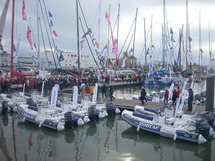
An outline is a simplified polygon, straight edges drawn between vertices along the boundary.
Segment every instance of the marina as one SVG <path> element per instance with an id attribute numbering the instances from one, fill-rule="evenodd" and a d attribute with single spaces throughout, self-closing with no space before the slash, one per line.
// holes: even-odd
<path id="1" fill-rule="evenodd" d="M 50 0 L 35 0 L 31 1 L 21 0 L 2 0 L 0 4 L 0 133 L 0 161 L 66 160 L 83 161 L 90 160 L 104 161 L 108 160 L 119 161 L 185 161 L 189 160 L 202 161 L 215 161 L 215 117 L 214 113 L 215 103 L 215 65 L 213 50 L 214 40 L 212 40 L 214 27 L 213 16 L 215 2 L 209 3 L 192 0 L 174 1 L 163 0 L 143 1 L 112 0 L 108 1 L 100 0 L 82 0 L 54 2 Z"/>

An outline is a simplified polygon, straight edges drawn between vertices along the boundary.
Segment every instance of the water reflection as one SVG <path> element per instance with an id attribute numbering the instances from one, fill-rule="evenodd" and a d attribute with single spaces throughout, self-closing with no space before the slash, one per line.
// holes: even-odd
<path id="1" fill-rule="evenodd" d="M 135 127 L 130 127 L 121 133 L 122 138 L 129 139 L 133 141 L 135 147 L 136 144 L 141 142 L 145 144 L 151 144 L 153 148 L 153 150 L 156 154 L 160 154 L 160 156 L 159 160 L 179 160 L 184 161 L 182 160 L 187 160 L 186 158 L 188 157 L 189 153 L 191 153 L 199 159 L 203 161 L 210 160 L 211 158 L 211 143 L 200 145 L 195 144 L 181 140 L 174 141 L 170 139 L 154 134 L 142 131 L 137 132 Z M 166 159 L 165 157 L 168 153 L 168 157 Z"/>
<path id="2" fill-rule="evenodd" d="M 8 124 L 8 119 L 9 121 L 7 114 L 6 116 L 1 118 L 0 123 L 0 148 L 4 156 L 1 157 L 3 157 L 7 160 L 9 161 L 13 159 L 11 157 L 8 150 L 6 138 L 8 136 L 5 136 L 5 134 L 3 126 L 7 126 Z"/>
<path id="3" fill-rule="evenodd" d="M 130 99 L 134 96 L 132 95 L 140 95 L 141 90 L 141 86 L 139 85 L 131 85 L 133 86 L 116 87 L 115 88 L 114 94 L 115 98 L 120 99 Z M 194 94 L 198 94 L 206 90 L 206 80 L 202 80 L 201 82 L 194 82 L 193 87 Z M 155 93 L 162 91 L 160 90 L 165 90 L 166 87 L 170 87 L 170 85 L 163 85 L 161 86 L 147 86 L 145 87 L 146 91 L 148 94 L 152 94 L 152 92 L 157 92 Z M 191 82 L 187 82 L 186 89 L 190 88 Z M 182 89 L 183 84 L 179 85 Z M 176 86 L 175 87 L 176 89 Z"/>
<path id="4" fill-rule="evenodd" d="M 80 161 L 93 160 L 102 161 L 106 160 L 139 161 L 145 160 L 146 161 L 152 161 L 156 160 L 171 161 L 204 160 L 202 161 L 211 160 L 215 160 L 215 151 L 214 153 L 215 144 L 214 139 L 211 143 L 207 143 L 203 145 L 199 145 L 179 140 L 174 141 L 160 136 L 142 131 L 137 132 L 136 129 L 131 126 L 121 119 L 120 115 L 112 116 L 91 122 L 83 126 L 77 127 L 60 132 L 55 131 L 44 127 L 39 128 L 37 125 L 27 122 L 20 122 L 19 118 L 17 114 L 10 114 L 6 115 L 0 115 L 0 154 L 1 160 L 15 160 L 19 161 L 36 160 L 61 160 L 68 161 L 66 160 Z M 140 92 L 140 86 L 137 86 L 132 89 L 123 88 L 120 93 L 120 89 L 115 89 L 120 95 L 134 92 Z M 154 91 L 156 88 L 148 89 L 149 90 Z"/>

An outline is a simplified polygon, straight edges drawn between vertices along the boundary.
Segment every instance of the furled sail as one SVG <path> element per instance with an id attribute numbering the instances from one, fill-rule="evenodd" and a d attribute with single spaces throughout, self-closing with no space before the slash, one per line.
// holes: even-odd
<path id="1" fill-rule="evenodd" d="M 6 2 L 3 10 L 0 18 L 0 51 L 3 51 L 2 39 L 3 35 L 4 28 L 5 24 L 6 18 L 7 13 L 10 0 L 7 0 Z"/>

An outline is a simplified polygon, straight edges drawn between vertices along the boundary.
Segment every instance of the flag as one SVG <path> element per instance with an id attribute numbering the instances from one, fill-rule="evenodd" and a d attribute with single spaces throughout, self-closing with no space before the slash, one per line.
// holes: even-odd
<path id="1" fill-rule="evenodd" d="M 153 64 L 152 62 L 149 66 L 149 69 L 152 70 L 153 70 Z"/>
<path id="2" fill-rule="evenodd" d="M 26 9 L 25 5 L 25 1 L 23 0 L 22 13 L 23 20 L 24 20 L 28 19 L 26 17 L 25 7 Z"/>
<path id="3" fill-rule="evenodd" d="M 173 35 L 171 35 L 171 41 L 174 42 L 175 42 L 174 37 L 173 39 Z"/>
<path id="4" fill-rule="evenodd" d="M 188 38 L 189 42 L 193 41 L 192 40 L 192 39 L 189 35 Z"/>
<path id="5" fill-rule="evenodd" d="M 1 40 L 2 42 L 2 35 L 0 35 L 0 51 L 3 51 L 3 46 Z"/>
<path id="6" fill-rule="evenodd" d="M 149 55 L 149 47 L 146 52 L 146 55 Z"/>
<path id="7" fill-rule="evenodd" d="M 99 45 L 97 41 L 95 41 L 95 44 L 94 44 L 96 48 L 99 48 Z"/>
<path id="8" fill-rule="evenodd" d="M 29 26 L 27 26 L 27 38 L 30 45 L 31 46 L 31 50 L 33 50 L 32 41 L 31 36 L 31 32 L 32 32 Z"/>
<path id="9" fill-rule="evenodd" d="M 49 10 L 48 9 L 48 13 L 49 17 L 53 17 L 53 16 Z"/>
<path id="10" fill-rule="evenodd" d="M 32 58 L 32 62 L 36 65 L 38 65 L 38 61 L 35 55 L 33 55 Z"/>
<path id="11" fill-rule="evenodd" d="M 204 53 L 202 49 L 200 47 L 200 52 L 203 53 Z"/>
<path id="12" fill-rule="evenodd" d="M 91 27 L 90 29 L 89 27 L 87 33 L 90 34 L 92 33 Z"/>
<path id="13" fill-rule="evenodd" d="M 50 24 L 49 25 L 50 27 L 54 25 L 53 24 L 52 20 L 50 20 Z"/>
<path id="14" fill-rule="evenodd" d="M 80 42 L 80 51 L 83 49 L 84 43 L 85 42 L 85 38 L 82 37 L 82 40 Z"/>
<path id="15" fill-rule="evenodd" d="M 174 34 L 172 28 L 170 28 L 170 34 L 173 35 Z"/>
<path id="16" fill-rule="evenodd" d="M 59 37 L 58 36 L 55 30 L 52 31 L 52 32 L 55 37 Z"/>
<path id="17" fill-rule="evenodd" d="M 104 56 L 101 56 L 100 61 L 100 62 L 104 63 L 102 62 L 105 62 L 105 60 Z"/>
<path id="18" fill-rule="evenodd" d="M 102 55 L 101 52 L 97 52 L 96 55 L 98 56 Z"/>
<path id="19" fill-rule="evenodd" d="M 111 37 L 112 41 L 113 49 L 112 53 L 117 56 L 118 56 L 118 52 L 116 43 L 113 35 L 113 31 L 111 25 L 109 16 L 107 12 L 106 11 L 105 17 L 108 22 L 110 29 L 111 33 Z"/>
<path id="20" fill-rule="evenodd" d="M 122 62 L 122 63 L 121 67 L 125 67 L 125 62 L 127 58 L 125 57 Z"/>
<path id="21" fill-rule="evenodd" d="M 58 59 L 59 62 L 63 61 L 64 59 L 62 52 L 60 52 L 60 55 Z"/>
<path id="22" fill-rule="evenodd" d="M 129 53 L 133 53 L 134 52 L 133 48 L 131 48 Z"/>
<path id="23" fill-rule="evenodd" d="M 14 53 L 15 51 L 14 56 L 14 61 L 13 59 L 14 63 L 17 63 L 18 61 L 19 51 L 20 43 L 20 39 L 21 35 L 19 34 L 17 47 L 16 48 L 14 44 Z"/>

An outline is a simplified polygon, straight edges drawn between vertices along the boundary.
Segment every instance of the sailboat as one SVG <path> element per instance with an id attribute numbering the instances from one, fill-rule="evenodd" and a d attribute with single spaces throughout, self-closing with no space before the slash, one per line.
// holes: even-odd
<path id="1" fill-rule="evenodd" d="M 15 47 L 14 39 L 15 17 L 15 11 L 16 5 L 15 0 L 12 0 L 12 11 L 11 40 L 11 44 L 10 53 L 7 53 L 7 52 L 3 50 L 2 40 L 3 38 L 4 28 L 6 20 L 8 8 L 9 8 L 10 0 L 6 0 L 6 2 L 0 18 L 0 55 L 0 66 L 4 66 L 4 70 L 5 68 L 7 72 L 6 74 L 6 78 L 15 78 L 13 77 L 19 78 L 32 77 L 36 77 L 38 76 L 43 78 L 51 74 L 46 71 L 42 71 L 41 69 L 41 65 L 40 60 L 38 61 L 37 59 L 40 59 L 39 52 L 40 54 L 39 47 L 38 45 L 38 49 L 34 43 L 34 47 L 35 49 L 37 54 L 34 54 L 31 59 L 33 60 L 30 62 L 26 59 L 22 61 L 19 61 L 21 64 L 25 63 L 25 64 L 24 66 L 20 67 L 17 66 L 18 63 L 19 45 L 19 39 L 18 42 L 17 47 Z M 28 30 L 27 31 L 27 39 L 29 40 L 31 36 L 31 32 L 32 32 L 29 26 L 27 26 Z M 26 67 L 31 64 L 35 64 L 35 60 L 38 64 L 39 68 L 30 67 Z M 25 9 L 25 5 L 23 0 L 22 17 L 26 16 L 23 10 Z M 3 59 L 4 54 L 9 55 L 10 55 L 10 60 L 7 56 L 7 59 Z M 32 43 L 29 42 L 32 50 L 33 50 L 33 43 L 31 42 Z M 27 63 L 29 65 L 25 66 Z"/>

